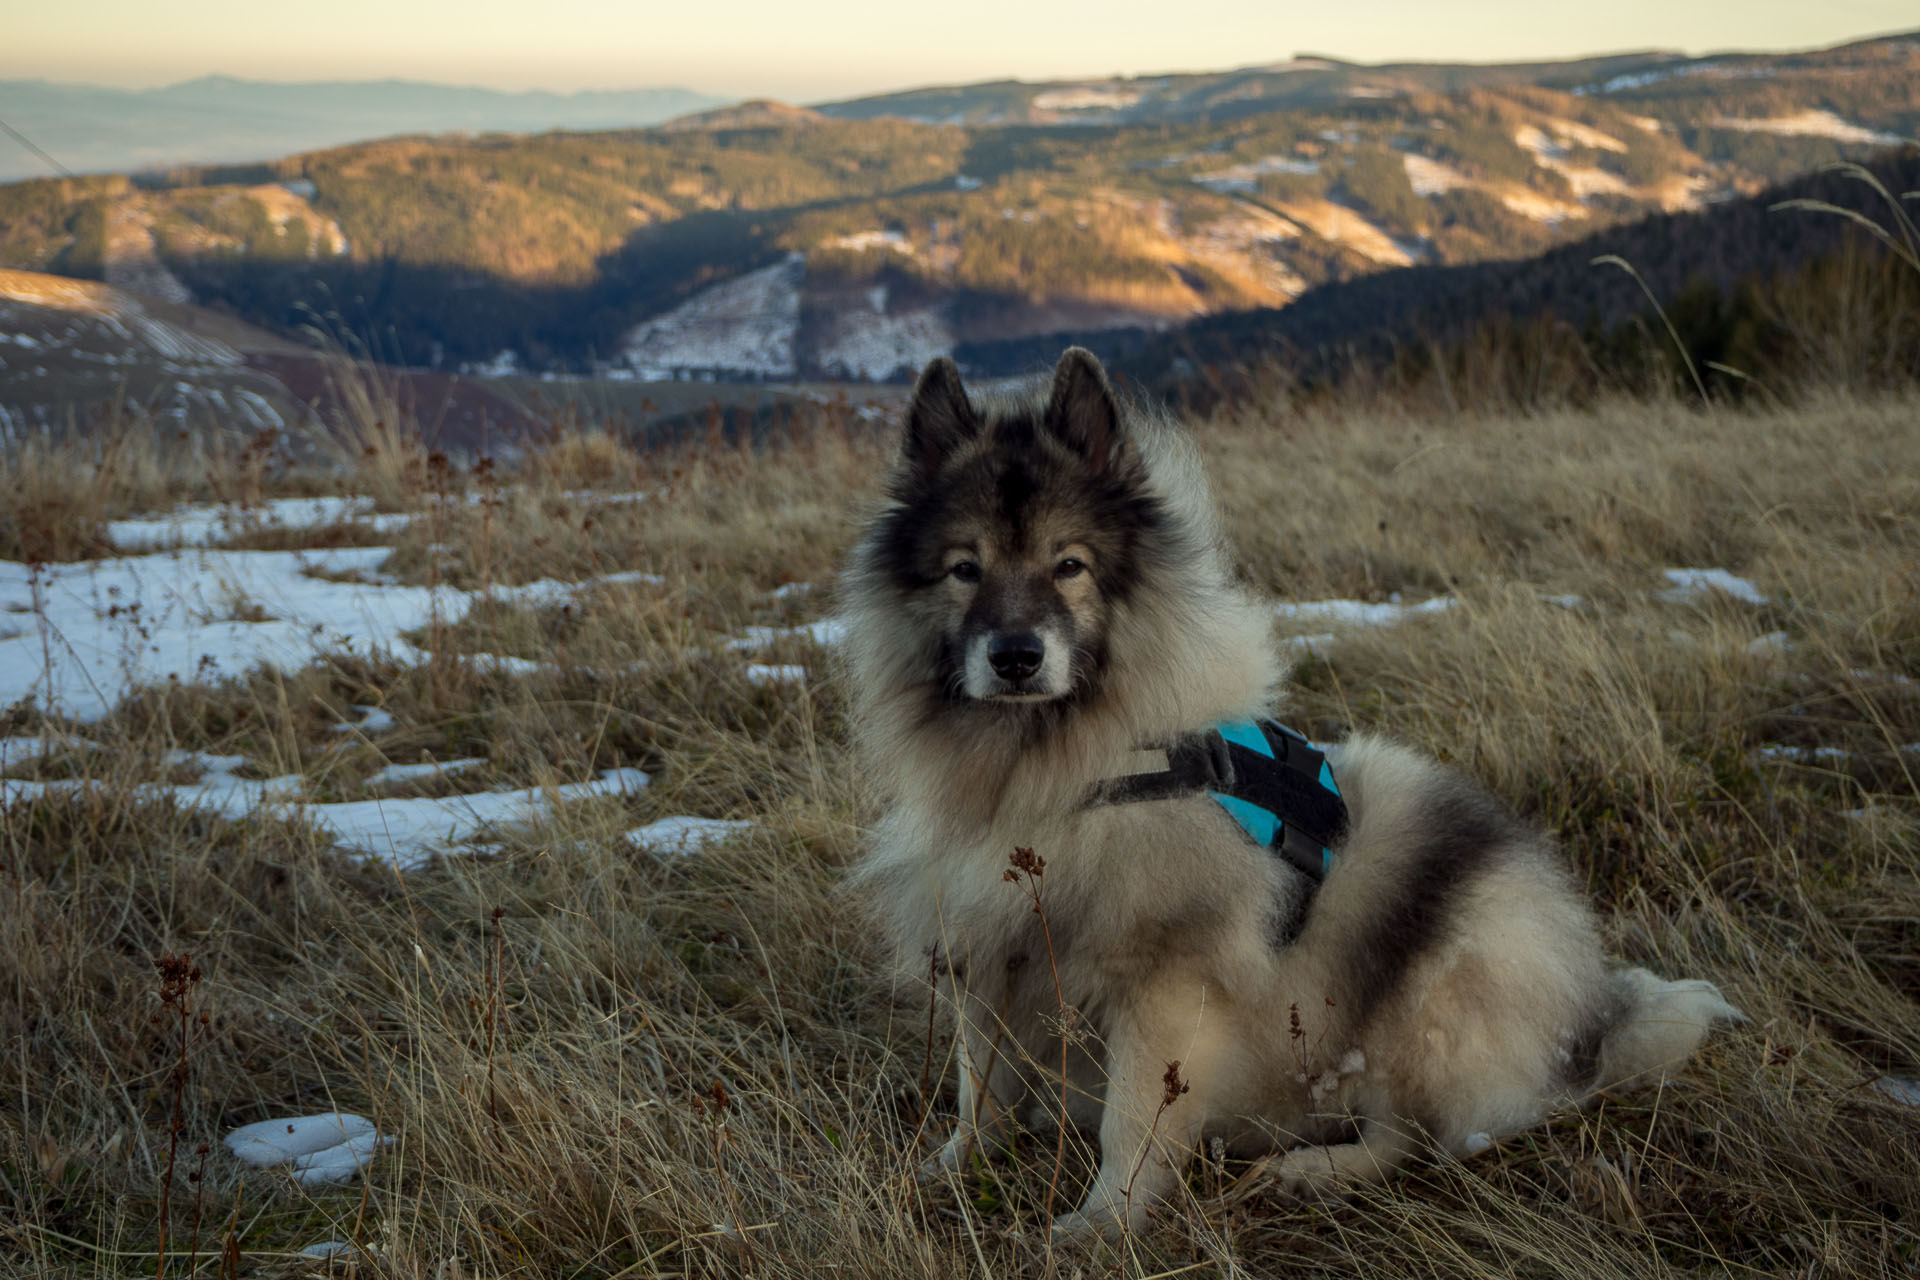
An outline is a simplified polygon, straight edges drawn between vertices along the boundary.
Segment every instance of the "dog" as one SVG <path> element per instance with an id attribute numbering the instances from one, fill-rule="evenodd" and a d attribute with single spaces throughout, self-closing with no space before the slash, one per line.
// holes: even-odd
<path id="1" fill-rule="evenodd" d="M 843 611 L 856 743 L 884 808 L 848 885 L 874 912 L 901 972 L 938 983 L 954 1016 L 958 1119 L 929 1171 L 960 1171 L 974 1149 L 999 1145 L 1018 1114 L 1098 1130 L 1100 1167 L 1080 1207 L 1054 1221 L 1056 1231 L 1113 1233 L 1143 1227 L 1150 1208 L 1176 1195 L 1196 1145 L 1272 1159 L 1279 1186 L 1300 1195 L 1381 1179 L 1424 1150 L 1464 1155 L 1601 1090 L 1670 1073 L 1685 1063 L 1716 1022 L 1741 1017 L 1713 985 L 1609 965 L 1593 915 L 1549 842 L 1460 775 L 1380 738 L 1358 736 L 1323 752 L 1260 719 L 1278 705 L 1283 669 L 1270 634 L 1272 610 L 1238 583 L 1201 466 L 1186 434 L 1161 414 L 1117 394 L 1095 356 L 1074 347 L 1034 394 L 969 394 L 951 360 L 935 359 L 916 381 L 886 494 L 843 574 Z M 1292 795 L 1274 811 L 1226 796 L 1222 780 L 1264 751 L 1309 762 L 1265 787 Z"/>

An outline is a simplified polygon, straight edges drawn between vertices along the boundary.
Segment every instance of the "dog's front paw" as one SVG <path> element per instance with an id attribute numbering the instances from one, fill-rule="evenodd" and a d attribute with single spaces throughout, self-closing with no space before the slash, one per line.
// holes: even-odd
<path id="1" fill-rule="evenodd" d="M 918 1177 L 921 1182 L 933 1182 L 963 1171 L 974 1144 L 974 1135 L 958 1125 L 949 1137 L 936 1152 L 919 1166 Z"/>
<path id="2" fill-rule="evenodd" d="M 1146 1213 L 1144 1204 L 1129 1205 L 1124 1198 L 1104 1196 L 1097 1185 L 1089 1193 L 1086 1201 L 1077 1210 L 1054 1218 L 1051 1228 L 1054 1239 L 1063 1242 L 1102 1239 L 1114 1242 L 1131 1230 L 1138 1230 L 1146 1225 Z"/>
<path id="3" fill-rule="evenodd" d="M 1110 1213 L 1077 1210 L 1056 1217 L 1051 1224 L 1052 1239 L 1058 1243 L 1069 1244 L 1082 1241 L 1091 1242 L 1099 1240 L 1116 1241 L 1124 1234 L 1125 1225 L 1122 1219 Z"/>

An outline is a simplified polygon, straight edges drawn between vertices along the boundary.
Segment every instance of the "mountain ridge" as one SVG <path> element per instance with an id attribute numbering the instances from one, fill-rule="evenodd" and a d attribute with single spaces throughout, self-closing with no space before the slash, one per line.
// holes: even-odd
<path id="1" fill-rule="evenodd" d="M 881 113 L 858 119 L 762 100 L 686 115 L 659 127 L 530 135 L 406 136 L 294 154 L 271 162 L 0 186 L 0 265 L 92 277 L 212 303 L 287 333 L 321 317 L 413 366 L 584 373 L 643 380 L 689 375 L 750 380 L 897 378 L 939 353 L 1072 331 L 1171 329 L 1198 318 L 1291 304 L 1313 288 L 1409 265 L 1460 265 L 1527 256 L 1654 212 L 1697 208 L 1920 133 L 1920 41 L 1906 36 L 1802 53 L 1685 60 L 1635 53 L 1579 62 L 1385 68 L 1312 64 L 1198 75 L 1124 101 L 1108 82 L 976 85 L 956 108 L 1016 112 L 1019 123 L 937 124 Z M 1162 116 L 1127 123 L 1088 117 L 1125 110 Z M 1034 110 L 1072 119 L 1032 123 Z"/>
<path id="2" fill-rule="evenodd" d="M 566 92 L 496 90 L 394 78 L 370 80 L 264 81 L 229 75 L 211 75 L 140 90 L 26 78 L 0 80 L 0 115 L 76 175 L 267 160 L 298 152 L 397 135 L 454 131 L 531 132 L 556 128 L 638 127 L 720 104 L 725 100 L 678 87 Z M 0 182 L 50 176 L 43 161 L 10 143 L 0 150 Z"/>

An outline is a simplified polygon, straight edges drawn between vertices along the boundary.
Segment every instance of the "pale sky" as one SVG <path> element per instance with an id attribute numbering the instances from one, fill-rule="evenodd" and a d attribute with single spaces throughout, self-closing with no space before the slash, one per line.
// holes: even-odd
<path id="1" fill-rule="evenodd" d="M 1812 47 L 1920 26 L 1915 0 L 1606 0 L 1602 3 L 1494 3 L 1489 0 L 1179 0 L 1048 3 L 1043 0 L 986 0 L 882 5 L 840 0 L 732 0 L 613 3 L 603 0 L 186 0 L 78 0 L 33 4 L 9 2 L 0 49 L 0 76 L 143 87 L 214 73 L 273 80 L 400 78 L 516 89 L 631 88 L 673 84 L 725 97 L 764 96 L 806 102 L 922 85 L 1014 77 L 1028 80 L 1240 67 L 1311 51 L 1364 62 L 1399 60 L 1498 61 L 1659 47 L 1691 53 Z"/>

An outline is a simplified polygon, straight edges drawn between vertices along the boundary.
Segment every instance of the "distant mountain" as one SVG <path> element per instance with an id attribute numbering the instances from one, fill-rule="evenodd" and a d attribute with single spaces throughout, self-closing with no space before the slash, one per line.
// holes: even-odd
<path id="1" fill-rule="evenodd" d="M 0 80 L 0 115 L 75 174 L 161 169 L 180 165 L 266 160 L 296 152 L 393 135 L 460 131 L 478 133 L 639 127 L 720 104 L 721 100 L 678 88 L 563 94 L 540 92 L 514 93 L 404 81 L 278 83 L 212 76 L 150 90 L 127 90 L 29 80 Z M 0 139 L 0 181 L 49 176 L 47 164 L 9 139 Z"/>
<path id="2" fill-rule="evenodd" d="M 1220 123 L 1279 110 L 1358 108 L 1369 102 L 1406 103 L 1425 95 L 1453 95 L 1534 87 L 1630 107 L 1659 102 L 1658 117 L 1693 124 L 1782 114 L 1785 104 L 1806 105 L 1810 95 L 1822 99 L 1815 107 L 1866 121 L 1878 131 L 1909 137 L 1920 131 L 1920 89 L 1889 93 L 1884 85 L 1853 89 L 1846 79 L 1909 68 L 1920 31 L 1853 42 L 1827 49 L 1787 53 L 1723 53 L 1694 57 L 1658 49 L 1562 61 L 1472 64 L 1406 63 L 1367 65 L 1307 54 L 1279 63 L 1216 72 L 1038 82 L 1005 81 L 912 90 L 816 105 L 816 111 L 841 119 L 899 118 L 930 124 L 1084 126 Z"/>
<path id="3" fill-rule="evenodd" d="M 1520 259 L 1656 214 L 1707 208 L 1836 160 L 1864 158 L 1920 134 L 1920 38 L 1897 37 L 1806 53 L 1686 58 L 1656 52 L 1562 63 L 1365 67 L 1319 59 L 1210 75 L 1037 85 L 1003 82 L 808 109 L 761 101 L 694 113 L 655 128 L 513 136 L 407 136 L 307 152 L 268 162 L 0 186 L 0 266 L 89 277 L 152 296 L 216 304 L 254 323 L 292 334 L 318 317 L 398 361 L 429 368 L 596 374 L 641 382 L 691 376 L 737 380 L 898 379 L 942 351 L 975 356 L 1068 332 L 1158 331 L 1265 308 L 1283 315 L 1318 288 L 1411 266 L 1444 268 Z M 1411 276 L 1366 291 L 1384 322 Z"/>

